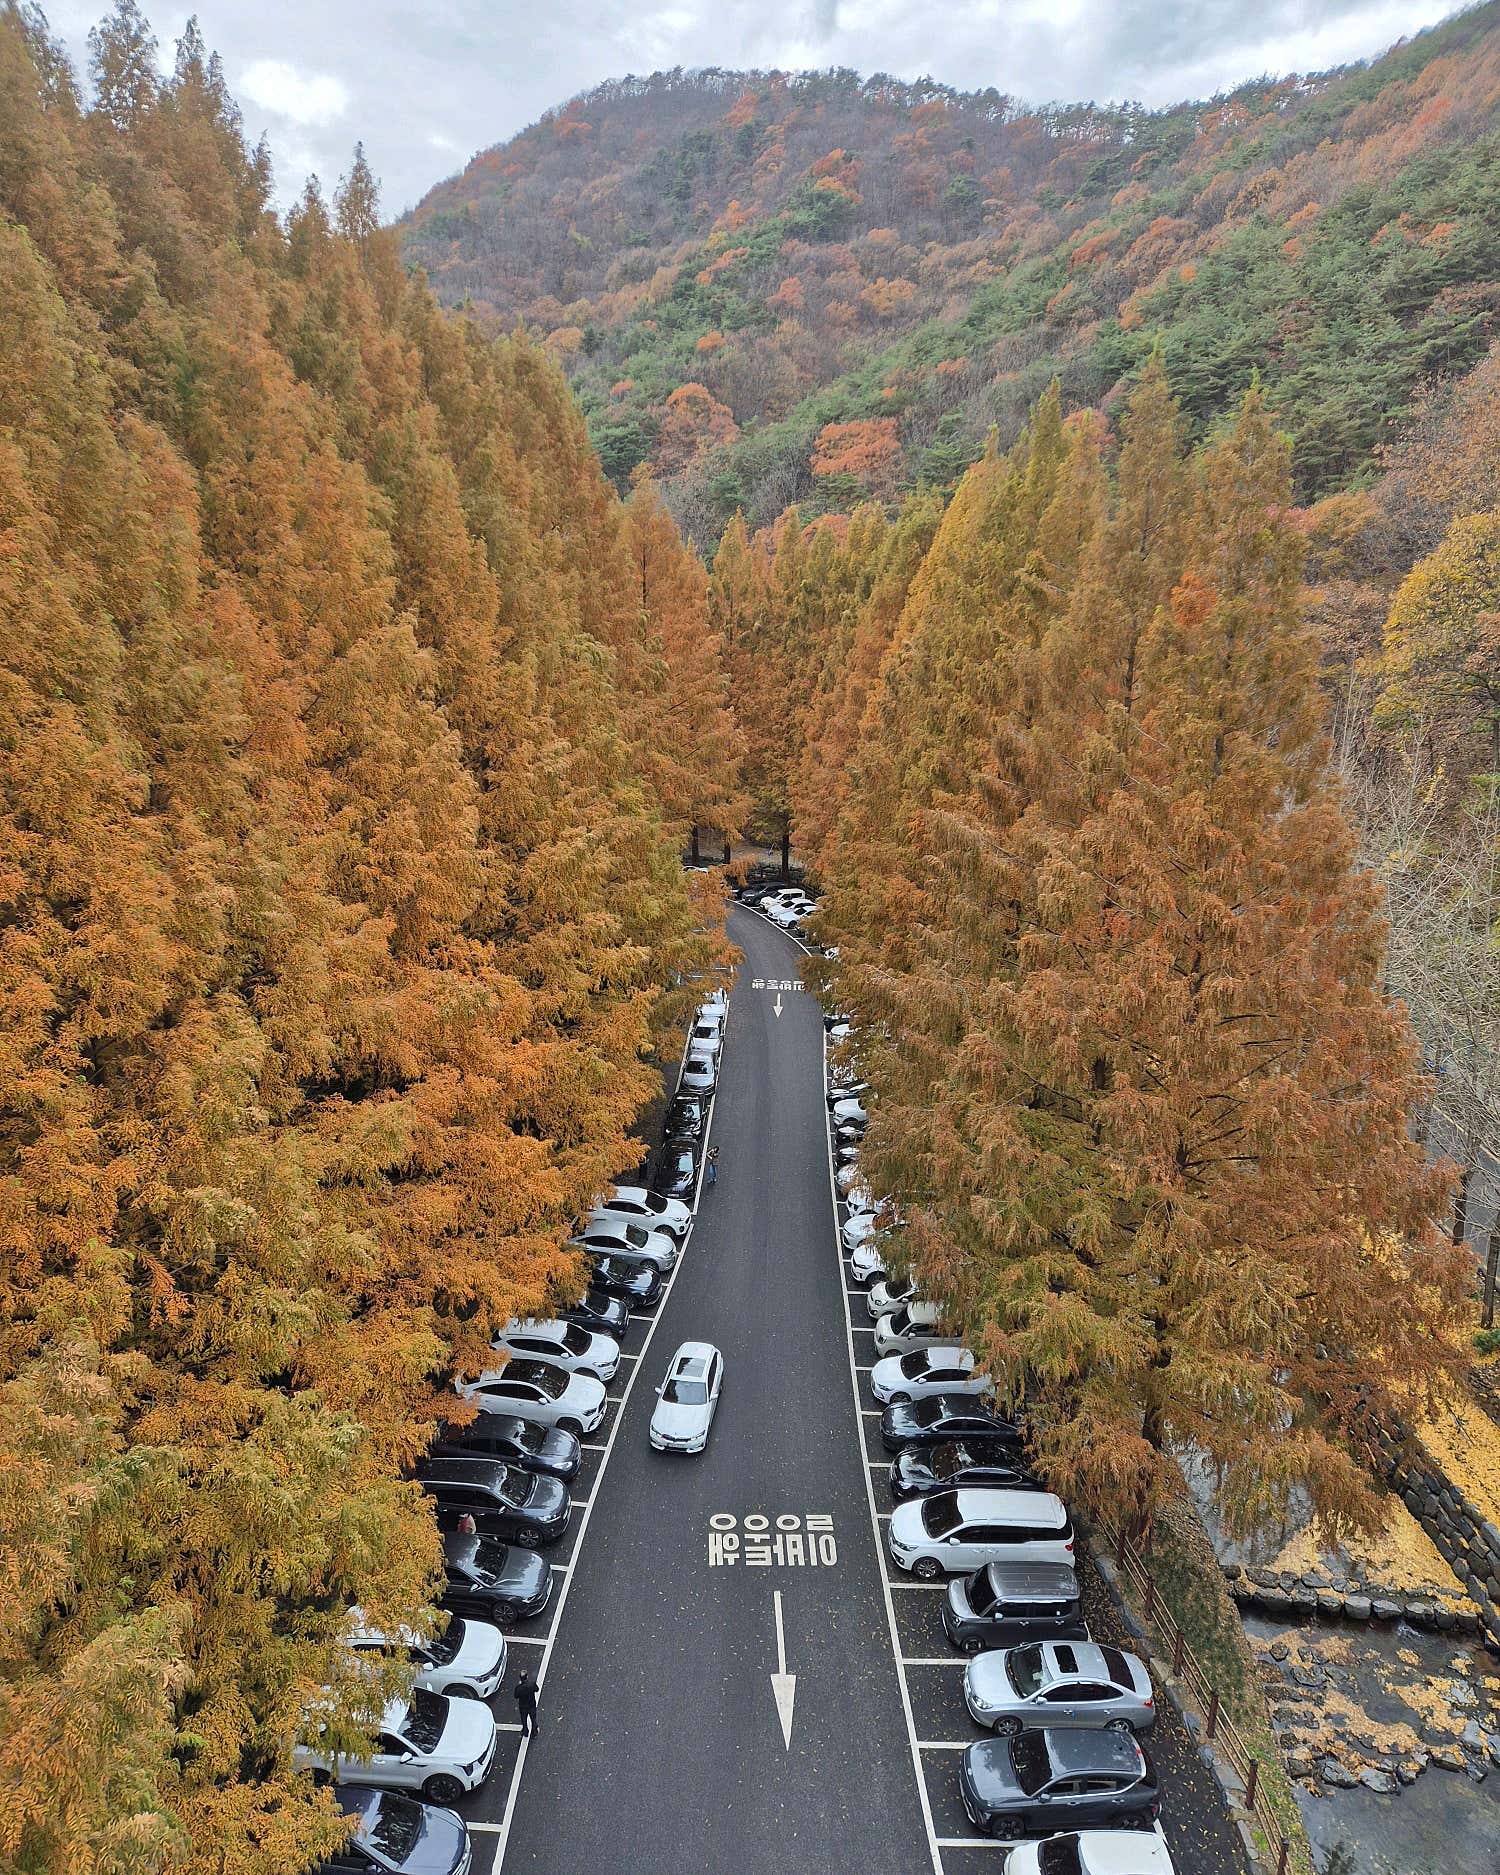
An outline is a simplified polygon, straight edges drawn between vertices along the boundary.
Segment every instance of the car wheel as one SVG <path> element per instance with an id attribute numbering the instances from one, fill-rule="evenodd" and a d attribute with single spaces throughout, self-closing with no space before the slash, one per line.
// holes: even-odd
<path id="1" fill-rule="evenodd" d="M 1131 1734 L 1132 1728 L 1128 1721 L 1122 1718 L 1117 1718 L 1107 1722 L 1107 1729 L 1123 1734 Z"/>
<path id="2" fill-rule="evenodd" d="M 902 1405 L 910 1403 L 911 1396 L 908 1392 L 893 1392 L 889 1397 L 889 1403 L 895 1405 Z"/>
<path id="3" fill-rule="evenodd" d="M 1010 1739 L 1019 1735 L 1023 1728 L 1020 1719 L 1013 1717 L 998 1719 L 993 1728 L 996 1737 Z"/>
<path id="4" fill-rule="evenodd" d="M 481 1697 L 476 1688 L 470 1685 L 461 1683 L 446 1686 L 443 1690 L 447 1696 L 477 1699 Z"/>
<path id="5" fill-rule="evenodd" d="M 428 1778 L 422 1788 L 422 1794 L 427 1801 L 441 1806 L 448 1807 L 458 1802 L 464 1794 L 464 1787 L 456 1777 L 444 1774 Z"/>
<path id="6" fill-rule="evenodd" d="M 978 1636 L 967 1636 L 962 1642 L 962 1651 L 970 1655 L 978 1655 L 983 1649 L 983 1641 Z"/>
<path id="7" fill-rule="evenodd" d="M 324 1788 L 331 1782 L 331 1774 L 325 1769 L 318 1767 L 313 1767 L 311 1774 L 311 1779 L 315 1788 Z"/>
<path id="8" fill-rule="evenodd" d="M 570 1418 L 564 1418 L 557 1422 L 557 1429 L 568 1433 L 580 1439 L 584 1430 L 581 1422 Z"/>
<path id="9" fill-rule="evenodd" d="M 932 1581 L 937 1579 L 942 1573 L 940 1565 L 934 1557 L 925 1556 L 918 1559 L 913 1566 L 913 1574 L 922 1581 Z"/>

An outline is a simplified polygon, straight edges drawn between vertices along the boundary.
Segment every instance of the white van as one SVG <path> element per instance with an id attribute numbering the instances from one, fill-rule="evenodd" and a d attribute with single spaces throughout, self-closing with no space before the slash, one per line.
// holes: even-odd
<path id="1" fill-rule="evenodd" d="M 898 1505 L 888 1525 L 888 1551 L 898 1567 L 924 1580 L 975 1570 L 997 1561 L 1069 1564 L 1074 1561 L 1074 1531 L 1066 1507 L 1054 1493 L 997 1488 L 964 1488 L 933 1493 Z"/>

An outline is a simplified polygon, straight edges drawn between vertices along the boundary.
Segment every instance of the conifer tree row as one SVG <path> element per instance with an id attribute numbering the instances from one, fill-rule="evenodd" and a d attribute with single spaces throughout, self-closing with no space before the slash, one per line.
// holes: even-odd
<path id="1" fill-rule="evenodd" d="M 853 746 L 837 825 L 819 848 L 827 889 L 820 933 L 838 948 L 834 994 L 857 1018 L 874 1105 L 861 1168 L 908 1220 L 903 1242 L 924 1285 L 949 1305 L 1013 1398 L 1027 1403 L 1039 1458 L 1060 1490 L 1113 1515 L 1140 1514 L 1183 1485 L 1173 1454 L 1191 1446 L 1217 1471 L 1224 1511 L 1246 1526 L 1305 1488 L 1333 1530 L 1369 1523 L 1378 1512 L 1353 1432 L 1361 1404 L 1410 1406 L 1446 1386 L 1457 1369 L 1466 1272 L 1433 1227 L 1445 1189 L 1408 1132 L 1420 1066 L 1405 1014 L 1381 992 L 1385 935 L 1375 883 L 1356 869 L 1352 834 L 1330 775 L 1314 643 L 1299 617 L 1299 535 L 1289 520 L 1289 457 L 1255 391 L 1230 432 L 1191 458 L 1163 369 L 1152 363 L 1124 415 L 1116 460 L 1096 415 L 1062 419 L 1054 388 L 1009 456 L 988 455 L 963 481 L 916 573 L 885 653 Z M 810 713 L 810 749 L 830 731 Z"/>
<path id="2" fill-rule="evenodd" d="M 348 1738 L 369 1723 L 383 1687 L 351 1684 L 340 1632 L 353 1602 L 382 1624 L 430 1625 L 438 1546 L 423 1499 L 401 1474 L 507 1319 L 546 1308 L 581 1272 L 564 1239 L 603 1184 L 639 1155 L 626 1133 L 657 1080 L 651 1055 L 713 951 L 708 905 L 685 887 L 678 854 L 691 817 L 736 812 L 738 753 L 700 570 L 647 496 L 628 514 L 606 486 L 556 368 L 520 338 L 496 346 L 440 312 L 379 229 L 373 180 L 359 157 L 329 209 L 314 185 L 284 223 L 271 211 L 266 153 L 248 150 L 218 67 L 190 25 L 165 83 L 146 24 L 128 0 L 95 33 L 92 106 L 32 9 L 0 10 L 0 999 L 0 1549 L 0 1865 L 30 1875 L 212 1868 L 222 1875 L 284 1875 L 325 1853 L 343 1825 L 288 1761 L 308 1700 L 332 1684 Z"/>

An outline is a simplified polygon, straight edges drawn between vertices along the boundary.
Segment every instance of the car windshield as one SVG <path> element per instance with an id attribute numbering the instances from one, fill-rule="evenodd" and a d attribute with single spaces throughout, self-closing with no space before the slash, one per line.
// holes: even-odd
<path id="1" fill-rule="evenodd" d="M 421 1836 L 423 1824 L 423 1809 L 414 1799 L 384 1791 L 364 1814 L 356 1833 L 356 1839 L 363 1845 L 367 1845 L 398 1867 L 405 1863 Z"/>
<path id="2" fill-rule="evenodd" d="M 901 1357 L 900 1366 L 901 1372 L 909 1378 L 919 1377 L 927 1372 L 930 1364 L 928 1352 L 923 1349 L 916 1349 Z"/>
<path id="3" fill-rule="evenodd" d="M 636 1225 L 626 1225 L 623 1231 L 623 1235 L 626 1241 L 637 1248 L 642 1248 L 648 1245 L 650 1240 L 648 1230 Z"/>
<path id="4" fill-rule="evenodd" d="M 410 1708 L 405 1722 L 400 1729 L 402 1737 L 421 1753 L 429 1754 L 438 1746 L 447 1720 L 448 1703 L 445 1697 L 418 1688 L 412 1695 Z"/>
<path id="5" fill-rule="evenodd" d="M 952 1494 L 942 1493 L 924 1500 L 922 1507 L 922 1522 L 927 1535 L 934 1537 L 945 1536 L 958 1528 L 961 1521 L 957 1497 Z"/>
<path id="6" fill-rule="evenodd" d="M 1043 1731 L 1021 1732 L 1012 1742 L 1011 1749 L 1012 1762 L 1022 1789 L 1028 1795 L 1034 1795 L 1046 1785 L 1053 1773 Z"/>
<path id="7" fill-rule="evenodd" d="M 1011 1650 L 1006 1657 L 1006 1673 L 1015 1692 L 1023 1698 L 1029 1698 L 1041 1687 L 1044 1675 L 1043 1657 L 1040 1646 L 1030 1645 Z"/>
<path id="8" fill-rule="evenodd" d="M 934 1453 L 932 1459 L 932 1469 L 935 1476 L 945 1479 L 953 1477 L 973 1461 L 962 1445 L 947 1445 L 938 1448 Z"/>
<path id="9" fill-rule="evenodd" d="M 568 1377 L 556 1369 L 535 1361 L 512 1361 L 503 1372 L 503 1380 L 518 1381 L 535 1388 L 549 1398 L 556 1399 L 562 1395 L 568 1385 Z"/>
<path id="10" fill-rule="evenodd" d="M 533 1487 L 533 1481 L 523 1473 L 507 1469 L 497 1486 L 497 1493 L 501 1502 L 512 1508 L 522 1508 L 529 1500 Z"/>
<path id="11" fill-rule="evenodd" d="M 932 1429 L 944 1421 L 945 1415 L 942 1402 L 936 1399 L 930 1399 L 918 1403 L 911 1410 L 911 1416 L 915 1424 L 924 1429 Z"/>
<path id="12" fill-rule="evenodd" d="M 971 1580 L 967 1591 L 969 1603 L 973 1613 L 981 1615 L 987 1613 L 997 1604 L 998 1597 L 989 1576 L 988 1570 L 979 1571 Z"/>
<path id="13" fill-rule="evenodd" d="M 477 1576 L 483 1580 L 492 1582 L 499 1579 L 509 1562 L 509 1550 L 505 1544 L 495 1539 L 481 1539 L 475 1546 L 472 1559 L 472 1565 Z"/>
<path id="14" fill-rule="evenodd" d="M 464 1633 L 464 1622 L 456 1617 L 451 1619 L 446 1630 L 425 1643 L 425 1651 L 434 1665 L 445 1666 L 449 1664 L 458 1656 Z"/>
<path id="15" fill-rule="evenodd" d="M 1077 1836 L 1060 1836 L 1043 1842 L 1038 1846 L 1037 1861 L 1039 1875 L 1084 1875 Z"/>
<path id="16" fill-rule="evenodd" d="M 559 1338 L 560 1345 L 573 1354 L 577 1355 L 586 1351 L 591 1344 L 591 1338 L 587 1331 L 576 1325 L 568 1324 Z"/>
<path id="17" fill-rule="evenodd" d="M 675 1377 L 667 1380 L 662 1396 L 664 1401 L 669 1404 L 700 1405 L 707 1402 L 707 1384 L 701 1379 Z"/>

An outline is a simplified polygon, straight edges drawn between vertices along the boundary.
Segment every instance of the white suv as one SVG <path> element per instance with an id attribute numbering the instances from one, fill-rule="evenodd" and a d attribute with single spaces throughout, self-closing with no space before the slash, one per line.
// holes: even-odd
<path id="1" fill-rule="evenodd" d="M 888 1550 L 896 1566 L 924 1580 L 973 1571 L 995 1562 L 1073 1564 L 1074 1532 L 1066 1507 L 1054 1493 L 994 1488 L 957 1489 L 932 1493 L 897 1506 L 888 1525 Z"/>
<path id="2" fill-rule="evenodd" d="M 340 1782 L 415 1792 L 434 1804 L 451 1805 L 484 1783 L 492 1768 L 496 1749 L 496 1726 L 491 1712 L 481 1701 L 416 1690 L 409 1699 L 396 1699 L 386 1703 L 370 1757 L 355 1757 L 322 1749 L 318 1742 L 298 1743 L 292 1755 L 297 1768 L 339 1778 Z"/>
<path id="3" fill-rule="evenodd" d="M 486 1700 L 492 1698 L 502 1684 L 507 1662 L 507 1641 L 499 1629 L 488 1622 L 453 1615 L 442 1633 L 424 1641 L 407 1629 L 388 1635 L 366 1625 L 360 1610 L 355 1609 L 348 1646 L 357 1655 L 385 1656 L 402 1653 L 415 1668 L 415 1686 L 426 1691 Z"/>

